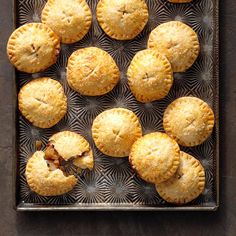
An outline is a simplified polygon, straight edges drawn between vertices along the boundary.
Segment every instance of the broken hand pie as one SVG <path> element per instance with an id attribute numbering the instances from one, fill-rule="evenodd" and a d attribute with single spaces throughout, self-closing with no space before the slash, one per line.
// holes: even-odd
<path id="1" fill-rule="evenodd" d="M 72 159 L 74 165 L 81 169 L 87 169 L 92 170 L 94 165 L 93 154 L 92 150 L 87 140 L 80 135 L 74 132 L 68 131 L 63 131 L 53 135 L 49 140 L 48 148 L 45 150 L 51 153 L 52 160 L 55 153 L 63 159 L 63 160 L 68 161 Z"/>
<path id="2" fill-rule="evenodd" d="M 83 169 L 87 169 L 92 170 L 94 162 L 92 150 L 88 142 L 80 135 L 76 133 L 69 131 L 63 131 L 53 135 L 50 139 L 45 151 L 38 151 L 34 153 L 32 157 L 28 160 L 26 168 L 26 178 L 29 185 L 32 190 L 40 195 L 45 196 L 54 196 L 63 194 L 72 190 L 77 182 L 76 176 L 72 175 L 68 175 L 68 173 L 64 171 L 65 169 L 62 163 L 65 162 L 72 161 L 79 171 Z"/>
<path id="3" fill-rule="evenodd" d="M 28 161 L 26 167 L 26 171 L 25 173 L 27 182 L 31 189 L 38 194 L 42 196 L 55 196 L 63 194 L 68 192 L 71 191 L 76 184 L 77 183 L 77 179 L 72 175 L 66 176 L 63 172 L 63 171 L 55 167 L 53 171 L 51 169 L 47 163 L 47 161 L 45 158 L 45 153 L 42 151 L 36 151 Z"/>

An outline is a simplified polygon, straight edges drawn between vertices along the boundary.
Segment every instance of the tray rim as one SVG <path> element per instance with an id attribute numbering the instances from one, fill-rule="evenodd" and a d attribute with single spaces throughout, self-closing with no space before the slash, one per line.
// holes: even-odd
<path id="1" fill-rule="evenodd" d="M 16 76 L 17 72 L 16 69 L 12 69 L 13 84 L 12 87 L 13 91 L 12 112 L 12 127 L 14 127 L 13 131 L 12 140 L 12 152 L 13 156 L 12 165 L 13 172 L 12 177 L 12 193 L 13 209 L 18 212 L 41 211 L 133 211 L 187 211 L 218 211 L 220 204 L 220 182 L 219 184 L 220 179 L 219 175 L 220 173 L 219 166 L 220 150 L 219 146 L 220 146 L 219 134 L 220 130 L 219 125 L 219 77 L 219 18 L 219 0 L 214 0 L 213 13 L 213 56 L 214 60 L 213 67 L 213 75 L 215 82 L 214 86 L 215 94 L 213 104 L 214 102 L 215 120 L 216 138 L 215 161 L 216 165 L 215 169 L 216 177 L 215 176 L 216 182 L 215 186 L 216 188 L 216 201 L 215 205 L 211 206 L 179 206 L 161 207 L 159 206 L 155 207 L 151 205 L 150 206 L 146 205 L 124 204 L 119 205 L 102 203 L 103 204 L 95 204 L 91 206 L 85 204 L 80 206 L 74 205 L 60 205 L 56 206 L 50 205 L 44 205 L 28 203 L 19 203 L 18 198 L 19 189 L 18 168 L 18 159 L 17 155 L 18 151 L 18 146 L 16 138 L 17 137 L 18 129 L 17 115 L 19 112 L 17 106 L 17 95 Z M 12 31 L 16 29 L 17 11 L 17 0 L 12 0 L 12 14 L 13 26 Z"/>

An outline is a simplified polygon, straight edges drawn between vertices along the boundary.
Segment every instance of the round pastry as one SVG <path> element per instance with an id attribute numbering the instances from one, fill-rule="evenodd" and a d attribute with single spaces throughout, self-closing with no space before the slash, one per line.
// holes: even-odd
<path id="1" fill-rule="evenodd" d="M 183 72 L 190 68 L 197 58 L 199 53 L 200 47 L 198 37 L 196 33 L 192 28 L 185 24 L 181 22 L 177 21 L 169 21 L 171 22 L 164 23 L 156 27 L 151 33 L 149 37 L 148 44 L 148 48 L 152 48 L 156 49 L 160 53 L 166 56 L 170 62 L 172 66 L 173 72 Z"/>
<path id="2" fill-rule="evenodd" d="M 189 147 L 198 145 L 202 143 L 211 135 L 214 125 L 214 114 L 212 110 L 207 103 L 198 98 L 194 97 L 182 97 L 177 99 L 168 106 L 164 114 L 163 123 L 164 128 L 167 134 L 176 140 L 180 145 L 185 146 L 189 146 Z"/>
<path id="3" fill-rule="evenodd" d="M 139 52 L 135 55 L 128 69 L 127 75 L 130 88 L 132 92 L 138 101 L 145 103 L 154 101 L 165 97 L 168 93 L 173 83 L 173 74 L 172 70 L 171 65 L 165 56 L 161 55 L 155 50 L 148 49 Z"/>
<path id="4" fill-rule="evenodd" d="M 46 77 L 44 78 L 40 78 L 32 80 L 21 88 L 18 97 L 19 109 L 24 117 L 28 120 L 35 126 L 42 128 L 49 128 L 53 126 L 59 122 L 63 118 L 67 111 L 67 99 L 64 93 L 63 86 L 57 81 Z"/>
<path id="5" fill-rule="evenodd" d="M 144 0 L 99 0 L 97 7 L 97 18 L 99 23 L 101 27 L 107 35 L 114 39 L 121 40 L 129 40 L 135 38 L 143 29 L 147 23 L 149 15 L 148 14 L 148 8 Z"/>
<path id="6" fill-rule="evenodd" d="M 48 0 L 42 12 L 42 22 L 50 26 L 53 31 L 61 38 L 62 43 L 73 43 L 78 41 L 82 39 L 88 32 L 91 25 L 92 18 L 91 11 L 88 5 L 85 0 Z"/>
<path id="7" fill-rule="evenodd" d="M 67 80 L 70 87 L 81 94 L 87 96 L 98 96 L 103 95 L 111 91 L 115 86 L 118 82 L 120 78 L 120 74 L 119 69 L 113 59 L 108 53 L 101 49 L 94 47 L 90 47 L 77 50 L 71 55 L 68 61 L 67 72 Z"/>
<path id="8" fill-rule="evenodd" d="M 168 180 L 164 182 L 156 184 L 156 189 L 160 196 L 166 201 L 170 203 L 180 204 L 184 204 L 189 202 L 196 198 L 204 191 L 205 185 L 205 172 L 203 167 L 199 161 L 192 156 L 184 152 L 180 152 L 180 163 L 179 167 L 174 175 Z"/>
<path id="9" fill-rule="evenodd" d="M 166 134 L 159 132 L 154 132 L 156 133 L 151 133 L 144 136 L 136 141 L 133 145 L 130 153 L 129 160 L 133 169 L 136 171 L 141 178 L 148 182 L 155 183 L 160 183 L 168 179 L 173 176 L 177 169 L 179 165 L 179 160 L 180 150 L 178 144 Z"/>
<path id="10" fill-rule="evenodd" d="M 40 23 L 29 23 L 20 27 L 13 32 L 9 39 L 7 46 L 7 50 L 8 56 L 12 64 L 20 71 L 30 73 L 34 73 L 42 71 L 46 69 L 56 62 L 60 49 L 60 42 L 59 38 L 47 25 Z"/>
<path id="11" fill-rule="evenodd" d="M 25 173 L 27 182 L 29 186 L 32 190 L 33 191 L 40 195 L 45 196 L 52 196 L 61 195 L 70 191 L 71 191 L 76 184 L 77 180 L 73 175 L 65 176 L 63 172 L 59 169 L 57 169 L 51 170 L 47 163 L 45 159 L 45 153 L 42 151 L 38 151 L 33 154 L 33 155 L 28 161 L 26 167 L 26 171 Z"/>
<path id="12" fill-rule="evenodd" d="M 103 153 L 109 156 L 118 157 L 124 157 L 129 155 L 132 144 L 139 138 L 142 136 L 142 129 L 138 119 L 136 115 L 131 111 L 127 109 L 121 108 L 115 108 L 113 109 L 107 110 L 98 115 L 95 119 L 93 123 L 92 130 L 92 135 L 95 143 L 98 149 Z"/>
<path id="13" fill-rule="evenodd" d="M 188 3 L 192 1 L 193 0 L 168 0 L 169 2 L 174 3 Z"/>
<path id="14" fill-rule="evenodd" d="M 47 155 L 54 157 L 60 157 L 67 161 L 71 159 L 73 159 L 73 161 L 74 165 L 75 165 L 81 169 L 85 169 L 87 168 L 91 170 L 93 169 L 94 162 L 93 159 L 93 153 L 91 148 L 87 140 L 80 135 L 74 132 L 68 131 L 63 131 L 58 133 L 57 133 L 50 137 L 48 146 L 46 150 Z"/>

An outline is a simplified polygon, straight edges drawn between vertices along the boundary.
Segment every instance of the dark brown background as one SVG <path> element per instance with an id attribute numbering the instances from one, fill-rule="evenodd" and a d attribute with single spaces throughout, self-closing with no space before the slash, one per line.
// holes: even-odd
<path id="1" fill-rule="evenodd" d="M 12 134 L 13 130 L 12 109 L 12 100 L 13 70 L 6 57 L 5 49 L 7 40 L 13 28 L 12 14 L 12 6 L 11 1 L 4 0 L 0 0 L 0 112 L 0 193 L 0 236 L 22 235 L 26 236 L 39 235 L 162 235 L 183 235 L 200 236 L 204 235 L 225 236 L 236 236 L 236 134 L 236 50 L 233 46 L 236 42 L 236 5 L 234 0 L 225 0 L 220 1 L 220 49 L 221 53 L 220 58 L 220 126 L 221 128 L 220 183 L 221 193 L 220 191 L 221 204 L 218 212 L 102 212 L 35 212 L 18 213 L 13 210 L 12 205 L 12 163 L 13 159 L 12 150 Z"/>

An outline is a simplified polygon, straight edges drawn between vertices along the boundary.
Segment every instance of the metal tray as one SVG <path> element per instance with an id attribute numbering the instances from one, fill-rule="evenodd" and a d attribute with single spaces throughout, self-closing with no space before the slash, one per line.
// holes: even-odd
<path id="1" fill-rule="evenodd" d="M 164 0 L 146 0 L 149 8 L 150 16 L 148 24 L 140 35 L 130 41 L 119 41 L 113 40 L 104 34 L 96 21 L 95 12 L 98 0 L 87 0 L 94 14 L 92 26 L 88 34 L 80 42 L 69 45 L 62 45 L 60 55 L 56 64 L 43 73 L 28 74 L 15 71 L 14 100 L 14 124 L 15 128 L 14 142 L 15 146 L 14 167 L 14 198 L 15 208 L 20 211 L 39 210 L 176 210 L 217 210 L 219 203 L 219 129 L 218 117 L 219 113 L 218 104 L 219 100 L 218 81 L 219 77 L 218 70 L 218 0 L 195 0 L 191 3 L 185 4 L 172 4 Z M 162 122 L 163 113 L 168 104 L 175 99 L 185 95 L 191 95 L 199 97 L 207 102 L 213 107 L 216 118 L 216 125 L 212 136 L 202 145 L 192 148 L 181 148 L 185 151 L 193 155 L 201 161 L 206 171 L 206 189 L 200 197 L 187 205 L 178 207 L 168 204 L 159 197 L 153 185 L 146 183 L 137 177 L 131 168 L 127 159 L 108 158 L 97 150 L 92 140 L 90 130 L 93 119 L 103 110 L 114 107 L 124 107 L 132 110 L 138 115 L 143 126 L 144 133 L 155 131 L 163 131 Z M 171 20 L 180 20 L 191 26 L 198 33 L 201 45 L 201 53 L 195 64 L 185 73 L 176 73 L 174 85 L 169 94 L 165 99 L 151 103 L 145 104 L 138 103 L 131 94 L 126 79 L 126 71 L 132 57 L 140 50 L 145 49 L 148 36 L 151 30 L 159 24 Z M 42 197 L 32 192 L 27 185 L 24 173 L 27 160 L 35 150 L 35 140 L 42 140 L 44 146 L 51 135 L 59 131 L 68 129 L 80 133 L 89 141 L 93 148 L 95 157 L 95 167 L 92 172 L 84 171 L 80 177 L 77 185 L 70 193 L 56 197 Z M 109 94 L 99 97 L 84 97 L 73 91 L 67 86 L 65 74 L 67 59 L 74 50 L 92 45 L 104 49 L 112 55 L 121 70 L 121 81 Z M 68 100 L 69 109 L 65 118 L 58 124 L 50 129 L 41 129 L 34 127 L 19 114 L 17 107 L 17 93 L 22 85 L 31 80 L 41 76 L 48 76 L 58 80 L 63 84 Z M 29 22 L 40 22 L 40 14 L 46 0 L 15 0 L 15 16 L 16 27 Z"/>

